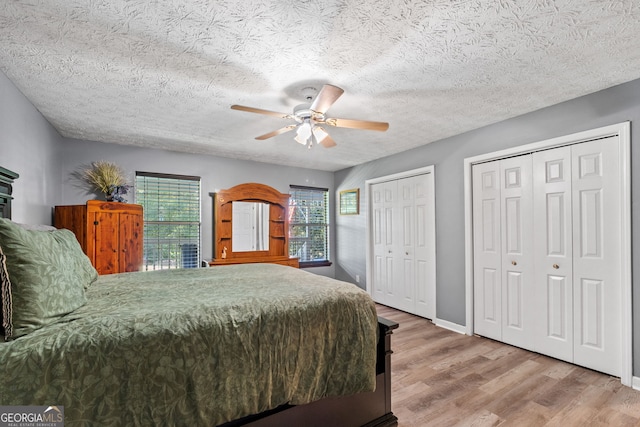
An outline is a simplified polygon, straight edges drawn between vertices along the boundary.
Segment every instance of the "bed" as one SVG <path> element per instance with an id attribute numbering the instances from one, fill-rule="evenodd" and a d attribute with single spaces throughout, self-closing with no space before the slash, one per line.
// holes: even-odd
<path id="1" fill-rule="evenodd" d="M 0 218 L 0 281 L 2 285 L 2 327 L 7 341 L 0 343 L 0 405 L 56 405 L 64 407 L 65 426 L 177 425 L 194 426 L 266 426 L 277 425 L 390 426 L 398 423 L 390 408 L 390 333 L 398 325 L 376 316 L 375 307 L 367 293 L 353 285 L 277 264 L 246 264 L 209 268 L 118 274 L 98 277 L 71 232 L 29 229 Z"/>

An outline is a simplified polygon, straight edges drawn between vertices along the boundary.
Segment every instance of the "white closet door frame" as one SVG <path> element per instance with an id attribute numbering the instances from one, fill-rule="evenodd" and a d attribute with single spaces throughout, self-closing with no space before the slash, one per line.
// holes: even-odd
<path id="1" fill-rule="evenodd" d="M 431 242 L 428 242 L 428 249 L 433 265 L 428 274 L 430 281 L 433 285 L 428 291 L 427 297 L 429 302 L 427 311 L 433 314 L 431 318 L 435 322 L 436 314 L 436 284 L 435 221 L 435 169 L 433 165 L 424 167 L 377 178 L 370 179 L 365 181 L 365 202 L 367 207 L 366 260 L 366 291 L 372 295 L 373 271 L 373 243 L 371 239 L 372 222 L 373 220 L 371 212 L 371 190 L 372 185 L 384 182 L 407 178 L 419 175 L 430 174 L 432 178 L 428 180 L 429 190 L 432 199 L 426 214 L 429 223 L 424 226 L 429 228 L 428 232 L 433 238 Z"/>
<path id="2" fill-rule="evenodd" d="M 622 280 L 621 323 L 621 384 L 632 387 L 632 293 L 631 270 L 631 185 L 630 140 L 630 122 L 620 123 L 503 150 L 464 159 L 465 205 L 465 274 L 466 296 L 466 321 L 465 334 L 472 335 L 474 330 L 473 303 L 473 249 L 472 184 L 472 165 L 480 163 L 551 148 L 575 144 L 605 137 L 618 136 L 620 167 L 617 179 L 620 184 L 621 193 L 620 220 L 621 233 L 620 240 L 620 276 Z"/>

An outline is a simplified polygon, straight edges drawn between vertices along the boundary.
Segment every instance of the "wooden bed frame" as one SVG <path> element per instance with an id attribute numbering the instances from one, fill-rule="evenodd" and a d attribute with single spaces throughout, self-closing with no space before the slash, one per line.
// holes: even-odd
<path id="1" fill-rule="evenodd" d="M 398 419 L 391 411 L 391 335 L 394 329 L 398 328 L 399 324 L 378 316 L 379 336 L 377 347 L 376 382 L 376 388 L 374 392 L 363 393 L 337 398 L 327 398 L 304 405 L 296 406 L 284 405 L 273 410 L 246 417 L 223 424 L 218 427 L 237 427 L 241 426 L 258 427 L 282 427 L 291 426 L 322 427 L 330 426 L 335 427 L 386 427 L 397 426 Z"/>
<path id="2" fill-rule="evenodd" d="M 377 345 L 376 382 L 376 390 L 337 398 L 326 398 L 304 405 L 295 406 L 285 405 L 269 411 L 235 420 L 221 425 L 220 427 L 237 427 L 241 426 L 256 427 L 286 427 L 290 426 L 321 427 L 329 426 L 336 427 L 386 427 L 397 426 L 397 418 L 391 411 L 391 373 L 390 358 L 392 353 L 391 346 L 391 335 L 394 329 L 398 328 L 398 324 L 378 316 L 379 336 Z M 12 183 L 19 175 L 0 166 L 0 218 L 11 218 Z"/>

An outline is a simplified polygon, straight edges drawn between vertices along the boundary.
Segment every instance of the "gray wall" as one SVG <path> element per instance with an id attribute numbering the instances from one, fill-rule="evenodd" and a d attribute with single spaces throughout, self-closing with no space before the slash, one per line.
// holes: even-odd
<path id="1" fill-rule="evenodd" d="M 0 165 L 21 175 L 14 184 L 14 191 L 17 196 L 13 203 L 13 217 L 16 221 L 26 223 L 50 223 L 50 208 L 58 198 L 61 190 L 57 149 L 62 139 L 55 129 L 44 119 L 40 113 L 23 95 L 4 74 L 0 71 Z"/>
<path id="2" fill-rule="evenodd" d="M 466 133 L 455 136 L 373 162 L 336 172 L 335 177 L 336 191 L 359 187 L 363 196 L 365 180 L 429 165 L 435 165 L 436 215 L 437 297 L 436 306 L 437 318 L 465 326 L 465 296 L 464 207 L 463 159 L 472 156 L 626 121 L 632 121 L 632 230 L 633 272 L 637 272 L 640 249 L 640 177 L 634 171 L 640 169 L 640 151 L 635 148 L 640 142 L 640 134 L 634 132 L 634 123 L 640 123 L 640 79 Z M 336 278 L 353 282 L 356 273 L 365 278 L 366 264 L 365 246 L 366 234 L 365 214 L 356 218 L 338 218 L 337 242 Z M 634 373 L 640 372 L 640 278 L 633 274 L 633 309 Z M 360 207 L 364 213 L 368 212 L 368 202 L 364 196 Z"/>

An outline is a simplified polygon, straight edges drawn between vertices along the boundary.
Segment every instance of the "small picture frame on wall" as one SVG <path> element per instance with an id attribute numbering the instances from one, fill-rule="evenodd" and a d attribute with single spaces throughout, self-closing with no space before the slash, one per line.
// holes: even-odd
<path id="1" fill-rule="evenodd" d="M 359 215 L 359 189 L 351 189 L 349 190 L 345 190 L 340 192 L 339 205 L 340 215 Z"/>

